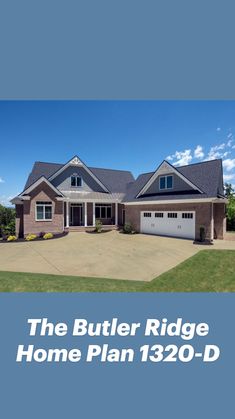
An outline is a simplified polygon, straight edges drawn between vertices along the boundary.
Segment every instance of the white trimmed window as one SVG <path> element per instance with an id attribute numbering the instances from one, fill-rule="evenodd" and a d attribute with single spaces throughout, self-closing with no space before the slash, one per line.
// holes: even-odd
<path id="1" fill-rule="evenodd" d="M 185 219 L 193 219 L 193 213 L 182 213 L 182 218 Z"/>
<path id="2" fill-rule="evenodd" d="M 160 176 L 159 181 L 159 189 L 161 190 L 172 189 L 173 187 L 173 176 L 171 175 L 167 175 L 169 176 Z"/>
<path id="3" fill-rule="evenodd" d="M 178 216 L 178 214 L 173 212 L 172 213 L 168 213 L 168 218 L 177 218 Z"/>
<path id="4" fill-rule="evenodd" d="M 108 219 L 112 217 L 112 205 L 108 204 L 96 204 L 95 209 L 95 215 L 97 219 Z"/>
<path id="5" fill-rule="evenodd" d="M 52 219 L 52 202 L 37 201 L 36 203 L 35 214 L 36 221 L 51 221 Z"/>
<path id="6" fill-rule="evenodd" d="M 81 176 L 76 175 L 72 175 L 71 178 L 71 187 L 81 187 L 82 185 L 82 180 Z"/>
<path id="7" fill-rule="evenodd" d="M 144 212 L 144 215 L 143 213 L 144 218 L 151 218 L 152 216 L 151 212 Z"/>
<path id="8" fill-rule="evenodd" d="M 156 218 L 163 218 L 164 216 L 165 215 L 161 212 L 156 212 L 155 215 Z"/>

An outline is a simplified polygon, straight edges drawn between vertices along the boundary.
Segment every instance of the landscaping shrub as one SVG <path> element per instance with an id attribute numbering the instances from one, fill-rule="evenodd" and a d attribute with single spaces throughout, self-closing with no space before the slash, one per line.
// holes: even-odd
<path id="1" fill-rule="evenodd" d="M 102 222 L 99 220 L 97 220 L 95 224 L 95 230 L 97 233 L 101 233 L 102 229 Z"/>
<path id="2" fill-rule="evenodd" d="M 26 241 L 32 241 L 36 239 L 37 237 L 37 235 L 33 234 L 28 234 L 25 238 Z"/>
<path id="3" fill-rule="evenodd" d="M 132 234 L 134 231 L 132 226 L 131 223 L 125 223 L 124 227 L 123 228 L 123 232 L 126 234 Z"/>
<path id="4" fill-rule="evenodd" d="M 53 234 L 51 233 L 46 233 L 45 235 L 44 233 L 43 239 L 45 239 L 45 240 L 53 238 Z"/>
<path id="5" fill-rule="evenodd" d="M 0 206 L 0 237 L 6 238 L 9 235 L 15 235 L 15 210 L 12 208 L 7 208 L 1 205 Z"/>
<path id="6" fill-rule="evenodd" d="M 7 240 L 8 242 L 12 241 L 16 241 L 17 239 L 18 238 L 14 235 L 9 235 L 11 236 L 8 236 Z"/>

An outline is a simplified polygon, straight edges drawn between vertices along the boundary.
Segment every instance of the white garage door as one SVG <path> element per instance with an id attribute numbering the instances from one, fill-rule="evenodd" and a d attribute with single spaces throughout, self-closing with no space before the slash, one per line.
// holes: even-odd
<path id="1" fill-rule="evenodd" d="M 140 216 L 141 218 L 141 232 L 143 233 L 160 235 L 167 236 L 180 237 L 190 239 L 195 239 L 195 212 L 186 212 L 180 211 L 176 212 L 170 211 L 166 211 L 162 212 L 158 211 L 142 211 Z"/>

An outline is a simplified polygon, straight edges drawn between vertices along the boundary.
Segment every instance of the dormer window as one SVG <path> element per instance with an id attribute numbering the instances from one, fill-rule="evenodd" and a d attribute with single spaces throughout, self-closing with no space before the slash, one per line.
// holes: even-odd
<path id="1" fill-rule="evenodd" d="M 80 176 L 76 175 L 72 175 L 71 178 L 71 187 L 81 187 L 82 185 L 82 178 Z"/>
<path id="2" fill-rule="evenodd" d="M 160 176 L 159 182 L 159 186 L 160 190 L 165 190 L 174 188 L 173 187 L 173 176 L 171 175 L 167 175 L 169 176 Z"/>

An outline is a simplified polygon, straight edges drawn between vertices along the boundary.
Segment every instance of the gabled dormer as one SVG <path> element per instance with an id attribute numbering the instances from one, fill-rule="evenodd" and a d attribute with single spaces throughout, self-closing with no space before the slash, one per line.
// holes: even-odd
<path id="1" fill-rule="evenodd" d="M 168 162 L 164 160 L 161 164 L 153 174 L 144 186 L 138 193 L 135 198 L 139 198 L 145 196 L 163 195 L 184 194 L 190 193 L 191 194 L 200 194 L 204 192 L 197 186 L 193 183 Z"/>
<path id="2" fill-rule="evenodd" d="M 105 193 L 109 193 L 108 189 L 98 178 L 85 164 L 78 156 L 75 156 L 63 166 L 52 175 L 50 176 L 49 180 L 55 187 L 61 191 L 68 192 L 92 192 L 92 191 Z"/>

